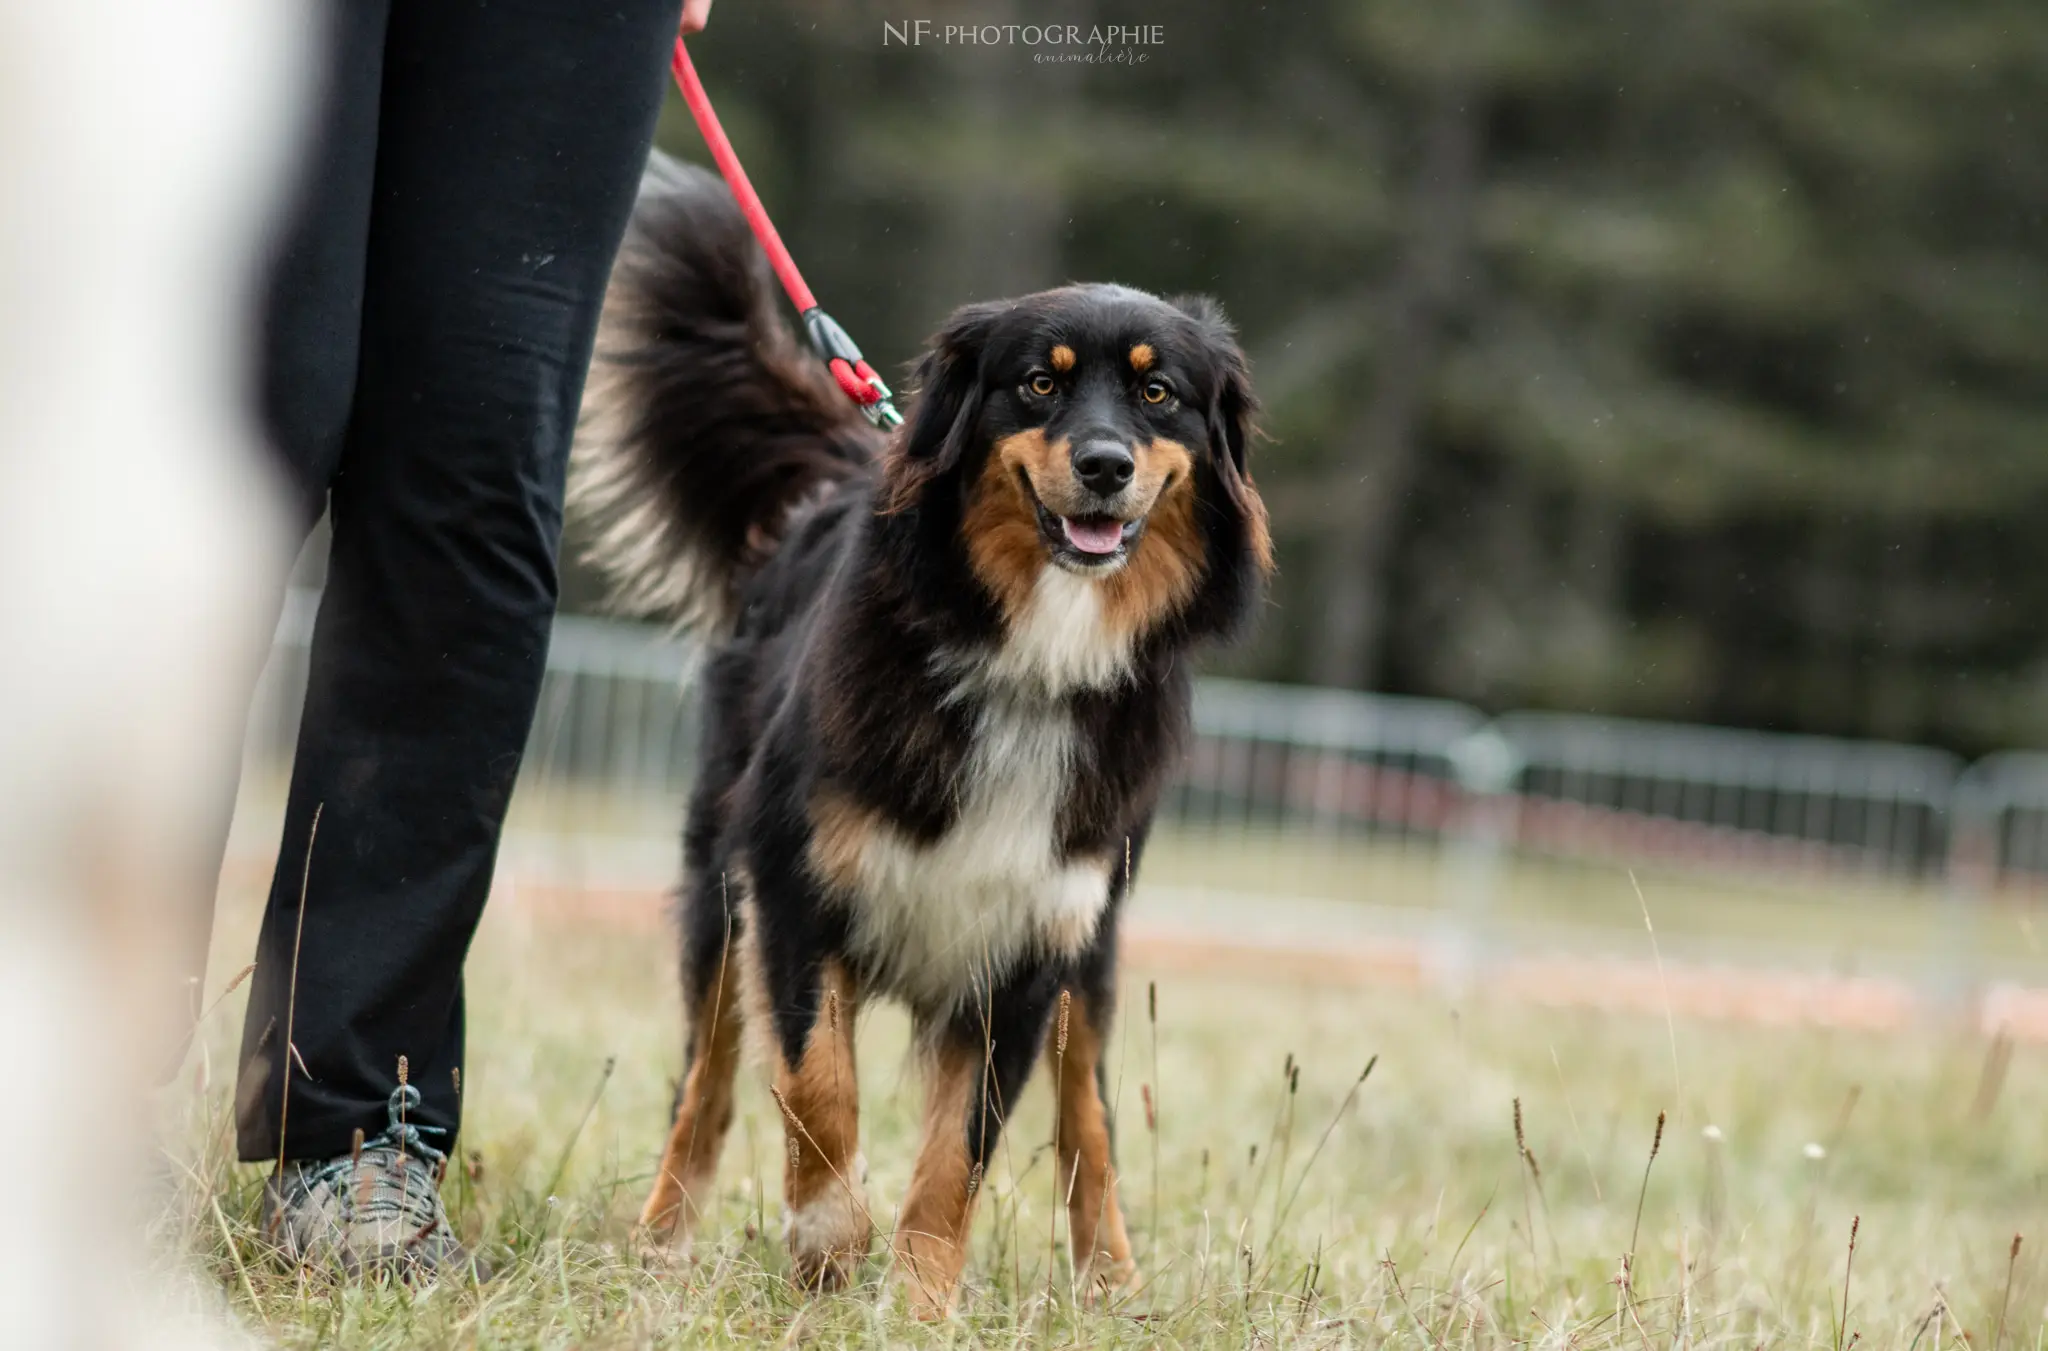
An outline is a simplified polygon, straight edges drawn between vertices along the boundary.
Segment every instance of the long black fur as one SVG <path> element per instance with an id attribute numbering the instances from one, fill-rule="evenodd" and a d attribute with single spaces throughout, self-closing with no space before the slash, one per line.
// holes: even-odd
<path id="1" fill-rule="evenodd" d="M 882 440 L 780 319 L 772 273 L 722 183 L 705 172 L 658 154 L 652 156 L 608 292 L 570 486 L 571 508 L 594 539 L 588 556 L 606 572 L 621 610 L 717 630 L 732 621 L 738 587 L 773 553 L 792 508 L 873 465 Z"/>

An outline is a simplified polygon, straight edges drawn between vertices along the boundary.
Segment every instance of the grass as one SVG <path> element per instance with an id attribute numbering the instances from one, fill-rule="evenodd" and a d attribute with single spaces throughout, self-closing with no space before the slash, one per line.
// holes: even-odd
<path id="1" fill-rule="evenodd" d="M 680 1050 L 670 945 L 657 928 L 590 923 L 513 904 L 491 911 L 472 957 L 466 1131 L 449 1198 L 462 1232 L 508 1260 L 502 1278 L 480 1289 L 352 1287 L 270 1266 L 252 1228 L 262 1170 L 226 1163 L 232 1050 L 241 991 L 214 1013 L 168 1128 L 184 1180 L 164 1226 L 199 1258 L 249 1325 L 284 1347 L 998 1346 L 1823 1347 L 2040 1347 L 2048 1279 L 2036 1258 L 2048 1229 L 2048 1051 L 1935 1028 L 1895 1038 L 1540 1011 L 1488 1001 L 1307 984 L 1277 986 L 1128 970 L 1111 1065 L 1125 1203 L 1149 1286 L 1129 1302 L 1089 1310 L 1070 1296 L 1055 1222 L 1046 1075 L 1034 1080 L 985 1189 L 960 1317 L 936 1328 L 911 1324 L 888 1297 L 880 1246 L 862 1287 L 813 1301 L 790 1289 L 778 1231 L 780 1132 L 775 1105 L 750 1073 L 696 1262 L 660 1272 L 634 1261 L 629 1231 L 660 1141 Z M 885 1225 L 908 1180 L 918 1101 L 902 1016 L 882 1008 L 860 1026 L 864 1142 L 875 1214 Z M 250 948 L 250 898 L 226 903 L 216 971 L 237 971 Z M 1146 1002 L 1157 979 L 1156 1051 Z"/>

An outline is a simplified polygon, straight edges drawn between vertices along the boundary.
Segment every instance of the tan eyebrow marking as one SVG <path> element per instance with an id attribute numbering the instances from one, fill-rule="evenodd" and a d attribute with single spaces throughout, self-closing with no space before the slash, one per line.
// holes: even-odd
<path id="1" fill-rule="evenodd" d="M 1052 347 L 1050 354 L 1050 363 L 1055 370 L 1063 372 L 1072 369 L 1076 362 L 1076 354 L 1072 348 L 1063 343 Z"/>
<path id="2" fill-rule="evenodd" d="M 1142 373 L 1150 369 L 1154 363 L 1156 355 L 1153 348 L 1148 343 L 1140 343 L 1129 349 L 1129 361 L 1134 371 Z"/>

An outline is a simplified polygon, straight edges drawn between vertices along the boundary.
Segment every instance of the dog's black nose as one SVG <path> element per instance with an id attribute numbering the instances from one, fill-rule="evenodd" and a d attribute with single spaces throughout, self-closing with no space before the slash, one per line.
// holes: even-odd
<path id="1" fill-rule="evenodd" d="M 1072 469 L 1082 485 L 1098 495 L 1109 496 L 1116 494 L 1129 484 L 1135 474 L 1135 462 L 1131 453 L 1122 443 L 1111 440 L 1090 440 L 1078 446 L 1072 456 Z"/>

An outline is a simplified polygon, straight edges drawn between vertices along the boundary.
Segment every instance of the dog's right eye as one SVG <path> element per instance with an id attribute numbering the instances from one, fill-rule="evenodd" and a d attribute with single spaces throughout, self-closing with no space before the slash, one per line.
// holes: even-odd
<path id="1" fill-rule="evenodd" d="M 1027 387 L 1032 393 L 1041 397 L 1051 396 L 1057 389 L 1056 383 L 1050 375 L 1042 372 L 1030 377 L 1027 383 Z"/>

